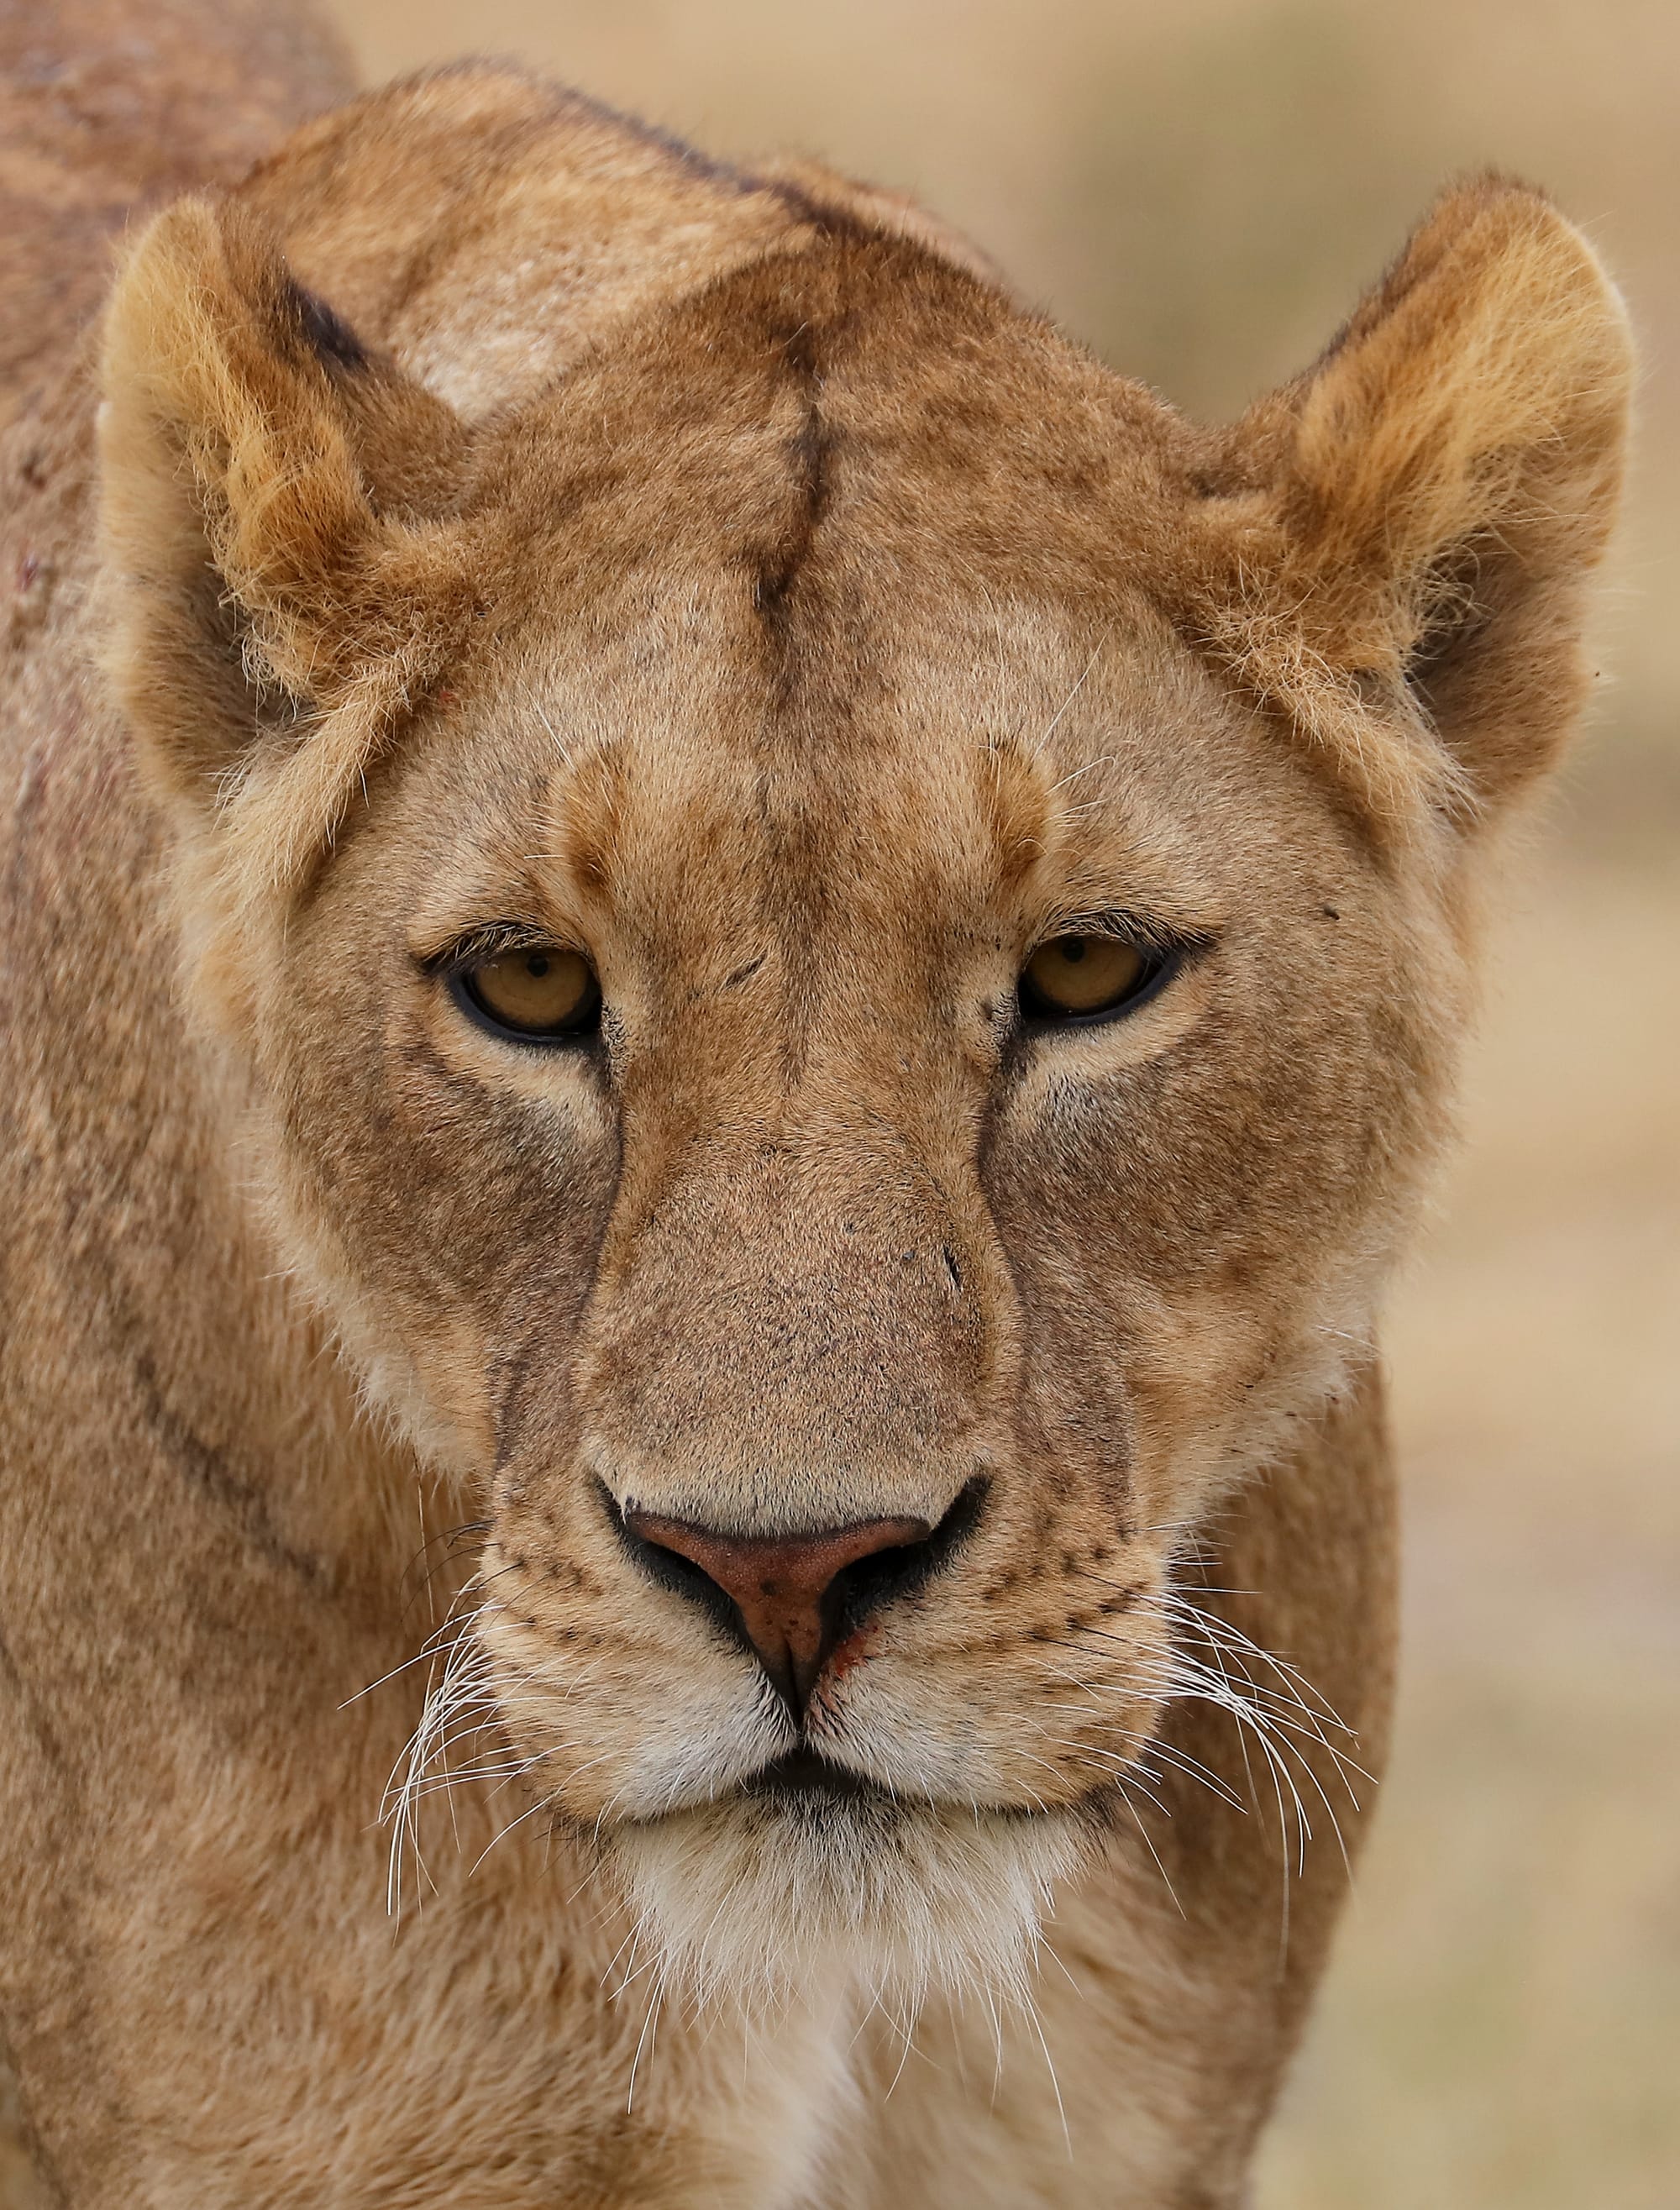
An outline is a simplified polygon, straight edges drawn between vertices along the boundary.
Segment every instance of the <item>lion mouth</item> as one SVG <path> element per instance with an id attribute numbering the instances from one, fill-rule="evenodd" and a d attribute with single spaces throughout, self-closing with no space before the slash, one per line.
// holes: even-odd
<path id="1" fill-rule="evenodd" d="M 868 1778 L 833 1764 L 807 1746 L 789 1750 L 746 1778 L 739 1790 L 743 1796 L 801 1805 L 830 1802 L 867 1802 L 885 1807 L 896 1802 L 885 1789 Z"/>
<path id="2" fill-rule="evenodd" d="M 844 1807 L 900 1821 L 922 1814 L 937 1816 L 952 1809 L 1012 1821 L 1033 1821 L 1044 1815 L 1042 1805 L 1000 1802 L 945 1799 L 929 1790 L 890 1785 L 833 1762 L 806 1743 L 789 1749 L 739 1783 L 735 1799 L 800 1813 L 807 1817 L 819 1816 L 827 1807 Z"/>

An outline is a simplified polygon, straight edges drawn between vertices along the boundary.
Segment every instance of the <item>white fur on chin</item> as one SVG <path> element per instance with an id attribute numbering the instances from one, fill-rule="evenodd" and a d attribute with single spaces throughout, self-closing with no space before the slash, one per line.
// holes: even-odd
<path id="1" fill-rule="evenodd" d="M 638 1943 L 661 1985 L 698 2005 L 723 1996 L 752 2009 L 774 2010 L 825 1984 L 851 1988 L 896 2011 L 913 2013 L 936 1991 L 1026 2003 L 1037 1940 L 1057 1883 L 1073 1872 L 1088 1847 L 1085 1828 L 1074 1813 L 1018 1814 L 981 1808 L 770 1796 L 701 1807 L 654 1821 L 622 1825 L 603 1839 L 603 1855 L 641 1917 L 644 1938 Z"/>

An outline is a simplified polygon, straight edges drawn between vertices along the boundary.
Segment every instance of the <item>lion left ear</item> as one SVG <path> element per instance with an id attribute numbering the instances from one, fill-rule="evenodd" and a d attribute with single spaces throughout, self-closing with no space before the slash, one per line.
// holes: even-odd
<path id="1" fill-rule="evenodd" d="M 1537 190 L 1490 177 L 1446 195 L 1312 371 L 1254 408 L 1232 432 L 1226 455 L 1224 589 L 1212 627 L 1247 679 L 1342 755 L 1340 764 L 1380 804 L 1382 747 L 1364 745 L 1357 701 L 1379 701 L 1389 726 L 1411 724 L 1410 748 L 1436 752 L 1435 785 L 1472 812 L 1492 810 L 1550 765 L 1579 707 L 1585 684 L 1580 647 L 1586 584 L 1609 536 L 1623 469 L 1634 362 L 1626 313 L 1591 245 Z"/>
<path id="2" fill-rule="evenodd" d="M 229 792 L 287 781 L 287 841 L 330 833 L 337 794 L 397 713 L 418 700 L 464 631 L 474 585 L 451 508 L 468 440 L 453 411 L 360 341 L 333 311 L 296 284 L 272 233 L 235 202 L 200 198 L 181 201 L 154 219 L 130 251 L 106 313 L 100 365 L 101 526 L 110 633 L 106 658 L 145 756 L 165 788 L 199 814 L 214 816 Z"/>

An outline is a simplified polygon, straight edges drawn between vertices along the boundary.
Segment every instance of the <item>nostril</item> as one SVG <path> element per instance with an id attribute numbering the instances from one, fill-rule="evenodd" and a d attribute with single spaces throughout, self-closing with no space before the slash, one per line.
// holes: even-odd
<path id="1" fill-rule="evenodd" d="M 837 1644 L 861 1627 L 876 1611 L 891 1603 L 915 1597 L 948 1564 L 980 1522 L 989 1482 L 977 1475 L 967 1483 L 936 1525 L 917 1540 L 889 1548 L 858 1560 L 838 1574 L 829 1593 L 832 1614 L 831 1643 Z"/>
<path id="2" fill-rule="evenodd" d="M 734 1600 L 696 1561 L 679 1549 L 655 1539 L 642 1531 L 645 1517 L 632 1507 L 620 1510 L 614 1500 L 609 1500 L 609 1508 L 622 1540 L 640 1569 L 658 1585 L 695 1603 L 729 1633 L 740 1633 L 740 1614 Z"/>

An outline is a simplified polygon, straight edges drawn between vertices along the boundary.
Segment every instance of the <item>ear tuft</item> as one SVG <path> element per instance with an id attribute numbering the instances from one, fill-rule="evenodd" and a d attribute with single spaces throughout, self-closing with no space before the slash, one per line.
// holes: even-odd
<path id="1" fill-rule="evenodd" d="M 450 411 L 364 345 L 339 316 L 295 282 L 271 233 L 237 202 L 193 198 L 170 207 L 141 234 L 119 275 L 102 329 L 101 535 L 112 617 L 109 667 L 139 735 L 166 784 L 202 805 L 291 757 L 299 738 L 335 722 L 330 751 L 342 759 L 364 756 L 400 709 L 416 701 L 463 633 L 471 595 L 459 534 L 438 495 L 464 450 L 464 432 Z M 430 511 L 413 495 L 425 483 Z"/>
<path id="2" fill-rule="evenodd" d="M 1627 315 L 1590 245 L 1539 191 L 1493 175 L 1447 193 L 1311 372 L 1255 408 L 1232 434 L 1228 466 L 1243 489 L 1222 518 L 1241 581 L 1228 580 L 1216 628 L 1248 679 L 1322 737 L 1357 782 L 1380 758 L 1385 776 L 1485 809 L 1517 790 L 1550 764 L 1576 713 L 1583 686 L 1579 647 L 1586 585 L 1611 528 L 1623 471 L 1633 370 Z M 1380 702 L 1389 734 L 1370 728 L 1372 701 Z"/>

